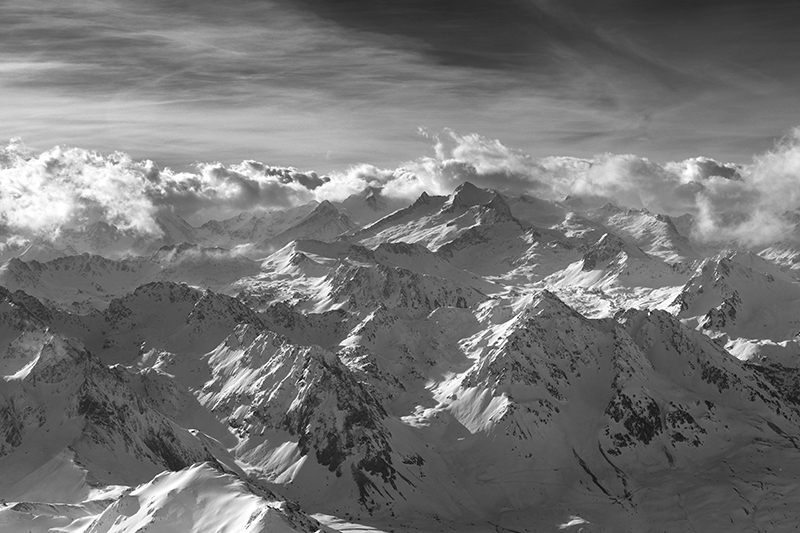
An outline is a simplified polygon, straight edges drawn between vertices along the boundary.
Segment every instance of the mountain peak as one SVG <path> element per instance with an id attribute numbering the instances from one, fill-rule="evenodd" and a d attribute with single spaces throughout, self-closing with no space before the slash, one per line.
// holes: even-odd
<path id="1" fill-rule="evenodd" d="M 382 195 L 382 187 L 367 186 L 362 192 L 365 198 L 376 197 Z"/>
<path id="2" fill-rule="evenodd" d="M 523 300 L 523 314 L 527 316 L 537 316 L 543 318 L 558 316 L 577 316 L 576 312 L 566 304 L 555 294 L 549 290 L 542 289 L 533 293 L 527 298 Z"/>
<path id="3" fill-rule="evenodd" d="M 583 259 L 584 265 L 582 270 L 593 270 L 598 263 L 604 262 L 618 255 L 624 249 L 625 245 L 624 241 L 620 238 L 610 233 L 606 233 L 601 236 L 599 240 L 588 248 L 584 254 Z"/>
<path id="4" fill-rule="evenodd" d="M 490 201 L 483 205 L 487 210 L 491 210 L 498 215 L 503 218 L 509 219 L 514 218 L 510 206 L 506 200 L 500 193 L 494 191 L 494 195 Z"/>
<path id="5" fill-rule="evenodd" d="M 587 248 L 583 256 L 583 265 L 582 270 L 586 271 L 590 271 L 595 269 L 599 263 L 603 263 L 612 259 L 624 251 L 635 254 L 641 258 L 647 257 L 644 252 L 627 243 L 621 238 L 611 233 L 605 233 L 597 242 Z"/>
<path id="6" fill-rule="evenodd" d="M 429 204 L 432 198 L 426 191 L 423 191 L 420 195 L 415 201 L 412 205 L 412 207 L 415 206 L 425 205 Z"/>
<path id="7" fill-rule="evenodd" d="M 467 180 L 456 188 L 451 195 L 444 209 L 449 210 L 459 207 L 467 208 L 490 203 L 497 194 L 493 190 L 479 188 Z"/>
<path id="8" fill-rule="evenodd" d="M 338 209 L 328 200 L 324 200 L 314 209 L 314 213 L 321 213 L 338 215 L 339 213 Z"/>

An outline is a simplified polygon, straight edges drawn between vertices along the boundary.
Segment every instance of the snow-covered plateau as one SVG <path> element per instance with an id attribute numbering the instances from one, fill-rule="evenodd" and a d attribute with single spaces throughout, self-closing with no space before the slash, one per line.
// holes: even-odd
<path id="1" fill-rule="evenodd" d="M 788 241 L 761 248 L 714 245 L 696 238 L 691 217 L 676 218 L 618 205 L 546 200 L 462 183 L 450 195 L 423 194 L 405 203 L 373 186 L 340 202 L 325 200 L 282 209 L 244 211 L 235 217 L 192 226 L 166 206 L 156 213 L 157 238 L 101 221 L 62 229 L 57 238 L 4 235 L 0 280 L 0 532 L 120 533 L 147 532 L 588 532 L 785 531 L 800 523 L 800 286 L 797 254 Z"/>

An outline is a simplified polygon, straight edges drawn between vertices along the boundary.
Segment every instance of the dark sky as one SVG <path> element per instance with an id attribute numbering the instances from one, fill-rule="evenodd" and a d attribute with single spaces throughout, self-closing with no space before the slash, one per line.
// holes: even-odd
<path id="1" fill-rule="evenodd" d="M 800 122 L 800 32 L 800 2 L 598 0 L 235 0 L 229 1 L 191 0 L 4 0 L 0 5 L 0 137 L 20 137 L 40 150 L 59 144 L 110 151 L 119 150 L 177 168 L 195 161 L 253 159 L 325 172 L 363 161 L 390 168 L 430 151 L 430 141 L 417 133 L 419 128 L 481 134 L 538 157 L 550 155 L 591 156 L 601 152 L 634 153 L 664 161 L 703 155 L 726 161 L 747 162 Z"/>

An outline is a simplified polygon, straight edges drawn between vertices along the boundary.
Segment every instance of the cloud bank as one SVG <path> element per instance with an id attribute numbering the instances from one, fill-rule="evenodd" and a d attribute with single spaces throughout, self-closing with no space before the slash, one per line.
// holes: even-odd
<path id="1" fill-rule="evenodd" d="M 83 149 L 57 147 L 35 155 L 16 139 L 0 152 L 0 221 L 7 231 L 30 235 L 56 234 L 61 229 L 84 227 L 98 221 L 109 223 L 123 230 L 132 230 L 145 234 L 160 234 L 155 218 L 163 210 L 169 210 L 192 222 L 200 222 L 213 218 L 225 218 L 250 209 L 283 208 L 309 202 L 315 198 L 314 191 L 325 186 L 331 178 L 311 172 L 303 173 L 292 167 L 273 167 L 249 160 L 229 167 L 216 163 L 197 164 L 195 172 L 174 172 L 169 169 L 159 169 L 153 161 L 135 161 L 122 152 L 105 155 Z"/>
<path id="2" fill-rule="evenodd" d="M 395 169 L 383 169 L 367 164 L 354 165 L 347 171 L 325 175 L 251 161 L 228 166 L 217 163 L 197 163 L 193 172 L 176 172 L 148 160 L 136 161 L 122 152 L 105 155 L 77 148 L 58 147 L 36 154 L 16 140 L 0 151 L 0 223 L 6 236 L 57 236 L 62 229 L 85 227 L 100 220 L 122 229 L 150 235 L 160 235 L 157 216 L 167 210 L 197 225 L 209 219 L 223 219 L 250 210 L 280 209 L 313 201 L 342 200 L 368 186 L 382 187 L 386 195 L 411 201 L 424 191 L 433 194 L 447 194 L 464 181 L 514 194 L 526 193 L 557 201 L 569 196 L 593 203 L 610 201 L 626 207 L 647 209 L 652 212 L 678 216 L 688 213 L 695 217 L 695 237 L 708 242 L 732 241 L 744 246 L 761 246 L 783 240 L 800 240 L 793 236 L 800 213 L 800 127 L 789 134 L 769 152 L 755 157 L 749 165 L 728 164 L 701 157 L 663 164 L 630 154 L 602 154 L 589 159 L 565 157 L 534 158 L 499 142 L 474 134 L 462 135 L 450 130 L 434 135 L 422 132 L 433 140 L 433 155 L 421 157 Z"/>
<path id="3" fill-rule="evenodd" d="M 717 243 L 734 242 L 740 245 L 757 247 L 784 240 L 799 241 L 800 235 L 795 235 L 800 212 L 800 129 L 796 128 L 767 153 L 753 157 L 752 164 L 742 165 L 720 162 L 704 157 L 697 157 L 677 162 L 660 163 L 632 154 L 602 154 L 589 159 L 562 157 L 534 158 L 476 134 L 460 135 L 450 130 L 435 138 L 435 157 L 423 158 L 409 165 L 409 169 L 420 176 L 418 184 L 441 192 L 450 190 L 462 181 L 468 180 L 480 186 L 496 188 L 512 194 L 527 193 L 553 200 L 561 200 L 567 197 L 579 198 L 595 202 L 611 202 L 624 207 L 647 209 L 651 212 L 676 216 L 691 214 L 695 219 L 695 237 L 703 241 Z"/>

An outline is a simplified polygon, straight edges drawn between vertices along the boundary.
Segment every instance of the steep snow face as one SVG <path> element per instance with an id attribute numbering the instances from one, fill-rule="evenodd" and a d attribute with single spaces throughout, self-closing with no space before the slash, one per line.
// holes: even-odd
<path id="1" fill-rule="evenodd" d="M 336 503 L 349 508 L 356 502 L 373 510 L 397 496 L 398 484 L 407 484 L 408 480 L 398 474 L 394 465 L 397 460 L 390 444 L 391 434 L 383 422 L 387 415 L 381 404 L 333 353 L 314 347 L 297 347 L 271 333 L 259 333 L 250 327 L 241 327 L 208 356 L 208 362 L 214 376 L 199 393 L 200 401 L 230 425 L 241 439 L 237 454 L 273 481 L 301 484 L 305 501 Z"/>
<path id="2" fill-rule="evenodd" d="M 581 259 L 544 279 L 542 284 L 557 293 L 572 306 L 590 316 L 611 316 L 619 310 L 631 307 L 666 308 L 679 292 L 691 275 L 691 269 L 682 264 L 664 262 L 645 253 L 637 247 L 608 232 L 595 243 L 580 248 L 583 254 Z"/>
<path id="3" fill-rule="evenodd" d="M 588 212 L 585 216 L 599 223 L 626 238 L 649 254 L 670 263 L 681 262 L 698 258 L 698 254 L 692 247 L 687 236 L 681 234 L 672 219 L 665 215 L 653 214 L 646 210 L 624 209 L 608 204 L 602 208 Z"/>
<path id="4" fill-rule="evenodd" d="M 680 453 L 670 453 L 667 459 L 670 463 L 695 460 L 699 457 L 707 459 L 730 447 L 732 442 L 747 443 L 757 439 L 767 427 L 780 437 L 783 430 L 793 434 L 798 424 L 797 412 L 783 408 L 779 392 L 751 368 L 744 366 L 708 338 L 683 326 L 664 311 L 642 312 L 629 311 L 621 320 L 659 379 L 669 380 L 671 387 L 680 387 L 680 394 L 668 388 L 657 389 L 654 375 L 642 384 L 642 373 L 631 373 L 606 411 L 618 423 L 622 422 L 625 428 L 639 427 L 653 440 L 660 439 L 663 445 Z M 615 443 L 628 444 L 629 440 L 613 435 L 613 428 L 608 434 Z M 625 392 L 635 380 L 641 380 L 634 386 L 640 389 L 632 395 Z M 641 399 L 644 392 L 653 401 L 636 404 L 634 396 Z M 617 455 L 624 453 L 618 447 L 607 450 Z M 620 406 L 627 408 L 628 414 L 619 411 Z"/>
<path id="5" fill-rule="evenodd" d="M 104 495 L 108 499 L 97 499 L 70 505 L 23 502 L 7 505 L 0 509 L 0 527 L 8 531 L 24 531 L 40 533 L 55 531 L 70 531 L 78 533 L 122 533 L 141 531 L 171 533 L 176 531 L 198 533 L 210 531 L 229 533 L 249 532 L 306 533 L 331 531 L 298 509 L 297 505 L 228 471 L 223 471 L 216 463 L 207 462 L 197 464 L 177 472 L 165 472 L 134 489 L 127 489 Z"/>
<path id="6" fill-rule="evenodd" d="M 587 271 L 594 270 L 598 264 L 606 262 L 619 256 L 623 252 L 627 255 L 639 259 L 648 259 L 647 255 L 637 247 L 631 246 L 620 238 L 610 233 L 606 233 L 593 245 L 586 248 L 583 258 L 582 270 Z"/>
<path id="7" fill-rule="evenodd" d="M 424 398 L 430 395 L 429 391 L 423 390 L 446 375 L 470 363 L 457 345 L 461 339 L 479 330 L 479 323 L 468 308 L 440 307 L 423 317 L 415 318 L 401 317 L 384 306 L 376 309 L 355 326 L 341 343 L 344 348 L 339 354 L 344 363 L 364 374 L 368 382 L 373 383 L 389 402 L 386 407 L 393 415 L 402 416 L 414 410 L 418 403 L 424 403 Z"/>
<path id="8" fill-rule="evenodd" d="M 315 303 L 315 311 L 343 308 L 361 315 L 368 312 L 381 305 L 412 315 L 426 314 L 437 307 L 447 306 L 467 308 L 483 300 L 487 297 L 474 288 L 462 285 L 449 279 L 423 275 L 398 267 L 387 267 L 383 265 L 369 266 L 343 264 L 326 278 L 325 289 Z"/>
<path id="9" fill-rule="evenodd" d="M 240 298 L 263 311 L 276 302 L 291 303 L 306 311 L 320 312 L 343 306 L 341 295 L 353 296 L 371 309 L 388 299 L 387 305 L 414 308 L 449 305 L 451 291 L 470 299 L 477 293 L 491 293 L 502 289 L 499 285 L 486 281 L 472 273 L 455 267 L 421 245 L 408 243 L 387 243 L 379 245 L 375 250 L 342 241 L 332 243 L 305 240 L 295 241 L 267 258 L 262 264 L 263 273 L 256 277 L 242 281 Z"/>
<path id="10" fill-rule="evenodd" d="M 303 513 L 294 505 L 229 473 L 223 471 L 214 463 L 202 463 L 177 472 L 160 474 L 150 481 L 125 494 L 90 522 L 86 533 L 123 533 L 137 531 L 146 531 L 156 533 L 171 533 L 177 531 L 196 533 L 212 531 L 223 533 L 310 533 L 322 531 L 320 524 Z"/>
<path id="11" fill-rule="evenodd" d="M 751 253 L 745 252 L 726 252 L 704 261 L 673 303 L 674 309 L 679 317 L 690 319 L 701 328 L 712 333 L 724 333 L 731 338 L 762 339 L 781 341 L 793 339 L 800 330 L 800 326 L 793 317 L 800 311 L 800 284 L 772 264 Z"/>
<path id="12" fill-rule="evenodd" d="M 353 234 L 350 238 L 372 249 L 383 242 L 394 242 L 398 241 L 421 244 L 434 250 L 458 237 L 469 229 L 481 224 L 488 225 L 507 223 L 519 227 L 520 223 L 514 219 L 509 206 L 503 197 L 495 191 L 478 188 L 466 181 L 448 197 L 432 197 L 423 193 L 415 203 L 388 216 Z"/>
<path id="13" fill-rule="evenodd" d="M 260 249 L 273 251 L 281 248 L 290 242 L 298 239 L 331 240 L 342 234 L 355 230 L 358 226 L 346 215 L 342 213 L 330 202 L 326 200 L 321 203 L 308 215 L 299 222 L 273 237 L 266 239 L 258 246 Z"/>
<path id="14" fill-rule="evenodd" d="M 424 192 L 410 205 L 400 209 L 368 225 L 357 233 L 357 237 L 364 239 L 376 236 L 385 230 L 394 226 L 398 226 L 413 223 L 418 219 L 433 215 L 440 210 L 449 197 L 443 196 L 432 196 Z"/>
<path id="15" fill-rule="evenodd" d="M 690 469 L 702 463 L 720 477 L 727 474 L 718 457 L 754 442 L 768 432 L 777 445 L 790 444 L 797 426 L 797 413 L 785 410 L 775 389 L 701 334 L 690 331 L 665 312 L 630 312 L 619 325 L 613 320 L 589 321 L 546 292 L 516 302 L 507 321 L 502 306 L 485 315 L 494 325 L 463 341 L 461 346 L 474 364 L 469 370 L 442 383 L 434 389 L 440 403 L 435 412 L 451 414 L 464 430 L 458 437 L 464 445 L 452 449 L 441 443 L 458 464 L 473 465 L 472 479 L 503 480 L 489 491 L 474 481 L 465 484 L 475 501 L 518 508 L 545 506 L 566 496 L 559 487 L 574 487 L 576 503 L 584 495 L 620 503 L 634 517 L 641 502 L 636 491 L 653 492 L 648 476 L 655 472 Z M 424 425 L 427 417 L 421 412 L 414 423 Z M 519 476 L 520 471 L 536 472 L 536 476 Z M 485 463 L 479 458 L 491 455 L 492 461 Z"/>
<path id="16" fill-rule="evenodd" d="M 0 496 L 5 499 L 75 502 L 89 495 L 93 485 L 137 484 L 165 469 L 179 469 L 198 461 L 216 460 L 211 450 L 197 437 L 153 409 L 121 379 L 116 370 L 107 368 L 75 341 L 43 333 L 35 346 L 30 341 L 26 365 L 13 374 L 5 375 L 0 383 L 0 426 L 2 433 L 0 448 L 0 468 L 4 473 Z"/>
<path id="17" fill-rule="evenodd" d="M 456 188 L 450 196 L 444 207 L 444 210 L 452 210 L 465 209 L 476 206 L 484 205 L 490 203 L 496 195 L 494 192 L 486 189 L 479 188 L 466 180 Z"/>

